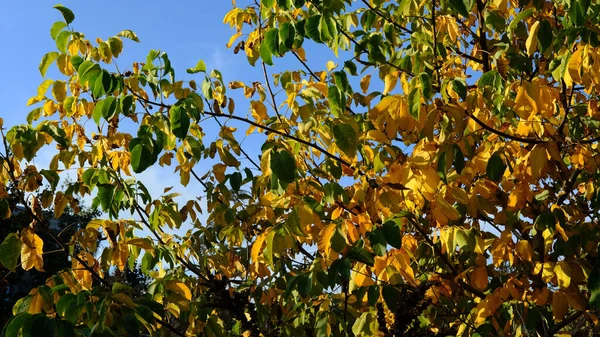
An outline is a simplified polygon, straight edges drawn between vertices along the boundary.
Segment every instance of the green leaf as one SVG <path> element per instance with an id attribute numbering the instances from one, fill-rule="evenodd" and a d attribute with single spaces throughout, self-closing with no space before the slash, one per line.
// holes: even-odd
<path id="1" fill-rule="evenodd" d="M 383 48 L 384 44 L 383 38 L 380 34 L 375 34 L 370 37 L 368 42 L 367 47 L 369 54 L 369 58 L 378 63 L 386 63 L 386 58 L 384 54 Z"/>
<path id="2" fill-rule="evenodd" d="M 438 161 L 437 169 L 437 173 L 441 180 L 446 184 L 447 184 L 447 175 L 446 171 L 447 167 L 447 161 L 446 156 L 447 158 L 447 152 L 445 151 L 440 154 Z"/>
<path id="3" fill-rule="evenodd" d="M 45 75 L 49 66 L 58 58 L 59 54 L 58 52 L 50 52 L 45 54 L 42 58 L 42 59 L 38 68 L 42 77 L 45 77 Z"/>
<path id="4" fill-rule="evenodd" d="M 180 139 L 184 139 L 188 132 L 190 124 L 190 118 L 184 108 L 180 105 L 176 104 L 169 109 L 171 130 L 176 137 Z"/>
<path id="5" fill-rule="evenodd" d="M 144 171 L 153 164 L 153 157 L 151 151 L 143 145 L 138 143 L 130 149 L 131 161 L 132 168 L 135 173 L 140 173 Z"/>
<path id="6" fill-rule="evenodd" d="M 313 40 L 318 43 L 322 43 L 319 27 L 322 16 L 320 15 L 316 15 L 308 18 L 305 25 L 305 33 L 307 37 Z"/>
<path id="7" fill-rule="evenodd" d="M 421 94 L 425 100 L 429 100 L 432 96 L 432 88 L 431 79 L 430 77 L 427 73 L 423 72 L 419 74 L 419 78 Z"/>
<path id="8" fill-rule="evenodd" d="M 335 229 L 335 231 L 330 240 L 331 246 L 331 247 L 335 252 L 340 253 L 346 248 L 346 241 L 342 234 L 340 233 L 338 229 Z"/>
<path id="9" fill-rule="evenodd" d="M 268 65 L 273 66 L 272 55 L 266 43 L 262 43 L 260 46 L 259 51 L 260 56 L 263 61 Z"/>
<path id="10" fill-rule="evenodd" d="M 112 208 L 112 204 L 115 192 L 115 186 L 111 184 L 99 184 L 98 186 L 97 184 L 98 190 L 98 192 L 97 197 L 104 212 L 105 211 L 109 210 Z"/>
<path id="11" fill-rule="evenodd" d="M 512 33 L 513 30 L 517 28 L 518 23 L 522 21 L 530 16 L 534 13 L 534 9 L 532 8 L 528 8 L 528 9 L 520 11 L 514 18 L 509 25 L 508 30 L 509 33 Z"/>
<path id="12" fill-rule="evenodd" d="M 537 33 L 538 45 L 541 53 L 543 53 L 551 47 L 553 39 L 553 33 L 551 25 L 548 20 L 543 19 L 540 23 L 539 29 Z"/>
<path id="13" fill-rule="evenodd" d="M 352 89 L 349 83 L 346 72 L 344 71 L 337 71 L 333 73 L 333 76 L 335 80 L 335 86 L 339 89 L 342 94 L 342 95 L 346 92 L 347 92 L 351 93 Z"/>
<path id="14" fill-rule="evenodd" d="M 357 71 L 357 67 L 355 63 L 350 60 L 344 62 L 344 69 L 346 69 L 350 75 L 355 76 L 359 75 L 358 74 Z"/>
<path id="15" fill-rule="evenodd" d="M 61 21 L 56 21 L 52 26 L 50 32 L 50 34 L 53 40 L 57 40 L 56 39 L 58 35 L 67 25 L 65 22 Z"/>
<path id="16" fill-rule="evenodd" d="M 453 165 L 455 168 L 457 173 L 461 173 L 465 165 L 465 159 L 461 149 L 460 148 L 457 144 L 454 144 L 453 147 L 454 156 L 453 161 Z"/>
<path id="17" fill-rule="evenodd" d="M 276 56 L 280 56 L 279 49 L 279 33 L 277 28 L 272 28 L 265 33 L 265 38 L 262 44 L 266 44 L 268 50 L 271 54 Z"/>
<path id="18" fill-rule="evenodd" d="M 56 305 L 56 311 L 59 315 L 64 317 L 64 315 L 66 311 L 71 304 L 72 302 L 76 300 L 76 295 L 72 293 L 67 293 L 60 298 Z"/>
<path id="19" fill-rule="evenodd" d="M 241 186 L 242 181 L 242 177 L 241 173 L 237 172 L 235 172 L 230 176 L 229 180 L 231 187 L 233 191 L 238 192 Z"/>
<path id="20" fill-rule="evenodd" d="M 369 240 L 374 253 L 378 256 L 382 256 L 386 254 L 387 253 L 386 244 L 387 244 L 385 235 L 382 231 L 378 229 L 374 229 L 372 232 L 368 233 L 368 238 Z"/>
<path id="21" fill-rule="evenodd" d="M 357 134 L 353 127 L 347 124 L 338 124 L 333 127 L 333 132 L 335 143 L 341 151 L 345 153 L 349 157 L 353 158 L 356 154 L 358 143 L 358 139 Z"/>
<path id="22" fill-rule="evenodd" d="M 320 40 L 323 42 L 329 42 L 333 37 L 334 32 L 331 31 L 331 26 L 329 20 L 331 20 L 331 18 L 328 19 L 323 16 L 321 16 L 319 21 L 318 28 L 320 36 Z"/>
<path id="23" fill-rule="evenodd" d="M 588 288 L 590 295 L 589 303 L 591 307 L 597 310 L 600 309 L 600 259 L 598 254 L 595 260 L 594 265 L 588 277 Z M 600 245 L 598 248 L 598 252 L 600 252 Z"/>
<path id="24" fill-rule="evenodd" d="M 261 2 L 262 6 L 268 9 L 270 9 L 274 6 L 275 0 L 261 0 Z"/>
<path id="25" fill-rule="evenodd" d="M 499 153 L 497 152 L 492 155 L 488 161 L 486 171 L 487 177 L 491 180 L 499 182 L 502 178 L 506 169 L 506 166 Z"/>
<path id="26" fill-rule="evenodd" d="M 65 7 L 60 4 L 54 6 L 54 8 L 60 11 L 67 25 L 71 23 L 75 18 L 74 13 L 69 9 Z"/>
<path id="27" fill-rule="evenodd" d="M 346 254 L 346 258 L 350 260 L 364 263 L 369 266 L 373 266 L 374 264 L 374 259 L 373 254 L 369 252 L 363 248 L 355 247 L 351 247 Z"/>
<path id="28" fill-rule="evenodd" d="M 455 232 L 455 242 L 462 250 L 467 251 L 472 251 L 475 247 L 477 241 L 476 240 L 475 232 L 471 230 L 460 229 Z"/>
<path id="29" fill-rule="evenodd" d="M 49 317 L 44 314 L 38 314 L 33 316 L 33 318 L 30 323 L 26 325 L 23 329 L 23 337 L 54 337 L 55 329 L 55 321 Z"/>
<path id="30" fill-rule="evenodd" d="M 108 120 L 114 117 L 117 111 L 116 106 L 117 108 L 117 103 L 115 97 L 110 96 L 98 102 L 94 108 L 93 114 L 92 116 L 96 123 L 99 124 L 101 116 L 107 120 Z"/>
<path id="31" fill-rule="evenodd" d="M 467 4 L 462 0 L 448 0 L 448 3 L 453 10 L 457 12 L 464 17 L 467 18 L 469 17 L 469 13 L 471 8 L 467 8 Z"/>
<path id="32" fill-rule="evenodd" d="M 194 74 L 200 72 L 206 72 L 206 66 L 204 61 L 203 60 L 199 60 L 194 68 L 189 68 L 185 71 L 190 74 Z"/>
<path id="33" fill-rule="evenodd" d="M 291 153 L 286 150 L 281 150 L 271 154 L 270 167 L 273 172 L 277 177 L 281 181 L 285 183 L 291 183 L 295 180 L 296 176 L 296 162 L 294 157 Z"/>
<path id="34" fill-rule="evenodd" d="M 72 34 L 70 31 L 64 31 L 60 32 L 56 39 L 56 45 L 59 51 L 63 52 L 61 53 L 66 53 L 68 43 L 70 38 Z"/>
<path id="35" fill-rule="evenodd" d="M 466 100 L 467 94 L 467 86 L 465 81 L 461 78 L 462 79 L 456 79 L 452 80 L 451 85 L 452 83 L 452 88 L 459 96 L 463 101 Z"/>
<path id="36" fill-rule="evenodd" d="M 81 84 L 85 84 L 90 82 L 90 86 L 97 77 L 102 71 L 99 65 L 94 63 L 90 61 L 85 61 L 78 67 L 78 74 Z"/>
<path id="37" fill-rule="evenodd" d="M 107 42 L 110 48 L 113 57 L 117 57 L 121 54 L 123 47 L 122 41 L 118 38 L 114 37 L 110 37 Z"/>
<path id="38" fill-rule="evenodd" d="M 352 331 L 355 336 L 370 336 L 374 335 L 371 328 L 373 321 L 373 316 L 368 312 L 363 312 L 360 317 L 356 319 L 352 327 Z"/>
<path id="39" fill-rule="evenodd" d="M 367 293 L 368 298 L 368 302 L 369 306 L 374 306 L 377 302 L 379 300 L 380 294 L 380 287 L 377 285 L 374 285 L 370 286 Z"/>
<path id="40" fill-rule="evenodd" d="M 578 1 L 573 1 L 569 10 L 568 13 L 570 21 L 572 22 L 574 26 L 581 26 L 585 23 L 586 15 L 582 6 Z"/>
<path id="41" fill-rule="evenodd" d="M 294 42 L 296 31 L 294 25 L 291 24 L 287 22 L 282 24 L 281 24 L 279 28 L 279 40 L 288 50 L 292 49 Z"/>
<path id="42" fill-rule="evenodd" d="M 26 313 L 21 313 L 12 318 L 6 327 L 5 334 L 6 337 L 18 337 L 19 333 L 23 327 L 28 325 L 28 323 L 33 319 L 33 315 Z"/>
<path id="43" fill-rule="evenodd" d="M 134 102 L 134 98 L 133 95 L 125 95 L 127 96 L 122 96 L 119 101 L 120 106 L 122 114 L 126 116 L 127 116 L 134 111 L 136 110 L 134 109 L 132 112 L 132 107 L 135 108 Z"/>
<path id="44" fill-rule="evenodd" d="M 382 227 L 383 233 L 388 244 L 393 247 L 400 249 L 402 246 L 402 238 L 399 227 L 397 223 L 393 221 L 386 221 Z"/>
<path id="45" fill-rule="evenodd" d="M 545 230 L 547 228 L 553 229 L 555 228 L 557 219 L 553 213 L 549 211 L 543 211 L 535 220 L 534 225 L 536 230 L 541 231 Z"/>
<path id="46" fill-rule="evenodd" d="M 345 100 L 343 94 L 338 87 L 334 86 L 329 86 L 328 91 L 328 99 L 330 107 L 332 113 L 335 117 L 339 117 L 345 108 Z"/>
<path id="47" fill-rule="evenodd" d="M 382 294 L 383 298 L 386 303 L 386 304 L 390 310 L 394 310 L 398 307 L 398 303 L 400 299 L 401 295 L 400 291 L 395 287 L 390 285 L 384 285 L 382 289 Z"/>
<path id="48" fill-rule="evenodd" d="M 323 316 L 316 320 L 315 328 L 316 336 L 317 337 L 329 337 L 328 330 L 329 321 L 329 317 L 327 311 L 326 311 L 321 314 Z"/>
<path id="49" fill-rule="evenodd" d="M 124 31 L 119 32 L 117 36 L 124 37 L 138 43 L 140 42 L 137 36 L 133 31 L 129 30 L 122 30 Z"/>
<path id="50" fill-rule="evenodd" d="M 410 91 L 407 97 L 409 112 L 409 113 L 413 118 L 417 120 L 419 119 L 421 103 L 421 97 L 420 93 L 419 88 L 415 87 L 413 87 Z"/>
<path id="51" fill-rule="evenodd" d="M 4 240 L 0 246 L 0 263 L 7 269 L 14 272 L 16 268 L 18 260 L 20 256 L 22 242 L 18 238 L 16 233 L 10 233 Z"/>

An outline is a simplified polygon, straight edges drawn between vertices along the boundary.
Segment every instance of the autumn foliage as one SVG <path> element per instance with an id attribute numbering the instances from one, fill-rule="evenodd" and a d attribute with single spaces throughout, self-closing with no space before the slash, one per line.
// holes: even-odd
<path id="1" fill-rule="evenodd" d="M 65 18 L 50 28 L 57 49 L 44 55 L 39 66 L 43 81 L 28 103 L 33 108 L 23 125 L 2 128 L 0 198 L 13 187 L 33 222 L 6 237 L 0 246 L 3 275 L 17 268 L 43 270 L 44 237 L 51 237 L 72 260 L 72 268 L 58 273 L 17 303 L 2 336 L 28 336 L 42 331 L 45 336 L 319 336 L 579 336 L 596 334 L 600 304 L 599 158 L 600 3 L 588 0 L 401 0 L 259 0 L 238 2 L 223 18 L 234 34 L 226 45 L 265 75 L 250 82 L 237 81 L 200 61 L 185 71 L 173 68 L 167 53 L 155 50 L 131 65 L 117 62 L 128 43 L 139 42 L 134 32 L 126 30 L 113 37 L 89 39 L 77 30 L 72 11 L 56 5 Z M 68 208 L 77 212 L 80 199 L 87 197 L 104 213 L 69 238 L 49 233 L 43 210 L 51 208 L 57 218 Z M 122 270 L 138 261 L 152 281 L 143 295 L 135 295 L 128 285 L 106 279 L 110 270 Z M 136 174 L 156 169 L 180 176 L 180 185 L 153 196 Z M 47 168 L 31 164 L 37 154 L 57 148 Z M 330 52 L 332 61 L 322 65 L 311 61 L 311 53 Z M 187 201 L 178 193 L 199 185 L 204 191 Z M 0 199 L 0 216 L 9 218 L 13 209 Z M 65 171 L 77 172 L 74 179 L 63 184 Z M 50 68 L 60 79 L 45 78 Z"/>

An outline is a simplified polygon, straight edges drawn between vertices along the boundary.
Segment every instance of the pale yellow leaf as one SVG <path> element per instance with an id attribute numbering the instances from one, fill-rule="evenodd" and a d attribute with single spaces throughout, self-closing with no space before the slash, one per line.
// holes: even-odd
<path id="1" fill-rule="evenodd" d="M 526 44 L 526 49 L 528 56 L 531 56 L 537 50 L 538 38 L 537 36 L 539 28 L 540 23 L 539 19 L 533 23 L 533 24 L 530 29 L 528 39 L 527 37 Z"/>
<path id="2" fill-rule="evenodd" d="M 260 101 L 252 101 L 251 104 L 251 108 L 252 116 L 259 122 L 261 122 L 269 118 L 267 113 L 266 106 Z"/>
<path id="3" fill-rule="evenodd" d="M 337 64 L 331 60 L 327 62 L 326 65 L 327 70 L 330 71 L 338 66 L 337 65 Z"/>
<path id="4" fill-rule="evenodd" d="M 396 85 L 398 80 L 398 72 L 394 72 L 387 74 L 384 79 L 384 89 L 383 94 L 386 95 L 395 88 Z"/>
<path id="5" fill-rule="evenodd" d="M 23 230 L 21 238 L 24 244 L 21 247 L 21 257 L 22 267 L 25 271 L 34 268 L 39 271 L 43 271 L 43 248 L 44 242 L 31 228 L 27 228 Z"/>
<path id="6" fill-rule="evenodd" d="M 181 295 L 188 300 L 191 300 L 192 296 L 192 294 L 189 288 L 185 283 L 178 281 L 168 281 L 166 285 L 166 289 L 173 291 Z"/>

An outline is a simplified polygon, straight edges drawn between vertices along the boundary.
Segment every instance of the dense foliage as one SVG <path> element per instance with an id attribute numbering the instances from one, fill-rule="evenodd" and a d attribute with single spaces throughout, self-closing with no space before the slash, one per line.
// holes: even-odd
<path id="1" fill-rule="evenodd" d="M 45 79 L 28 104 L 34 106 L 25 124 L 2 129 L 4 149 L 0 162 L 0 198 L 14 192 L 33 221 L 10 234 L 0 246 L 0 261 L 6 270 L 43 270 L 49 239 L 71 255 L 72 269 L 49 278 L 13 309 L 14 319 L 4 327 L 3 336 L 43 334 L 49 336 L 195 336 L 518 336 L 593 335 L 600 306 L 599 166 L 600 114 L 598 107 L 600 4 L 589 0 L 360 0 L 266 0 L 236 4 L 223 20 L 235 31 L 227 46 L 265 74 L 251 82 L 224 81 L 224 75 L 200 61 L 180 78 L 165 52 L 152 50 L 143 61 L 116 67 L 126 39 L 139 42 L 134 32 L 126 30 L 108 39 L 89 39 L 73 25 L 74 14 L 66 7 L 56 6 L 65 18 L 50 28 L 57 49 L 44 55 L 39 67 L 42 77 L 50 67 L 61 72 L 63 79 Z M 89 195 L 106 216 L 91 221 L 69 239 L 47 232 L 49 219 L 42 210 L 51 207 L 58 218 L 67 207 L 77 211 L 79 199 Z M 179 174 L 181 186 L 153 196 L 135 174 L 158 168 Z M 152 280 L 143 292 L 106 277 L 111 270 L 122 270 L 138 261 Z M 31 160 L 52 144 L 59 150 L 46 168 L 34 166 Z M 193 183 L 204 187 L 197 199 L 185 200 L 177 194 Z M 329 50 L 334 62 L 311 64 L 311 54 Z M 63 189 L 58 184 L 64 170 L 77 171 L 77 178 Z M 13 208 L 2 198 L 0 216 L 9 217 Z M 283 60 L 298 67 L 281 71 L 276 66 Z M 259 133 L 259 141 L 242 143 L 245 136 Z M 107 238 L 107 244 L 98 246 L 101 237 Z"/>

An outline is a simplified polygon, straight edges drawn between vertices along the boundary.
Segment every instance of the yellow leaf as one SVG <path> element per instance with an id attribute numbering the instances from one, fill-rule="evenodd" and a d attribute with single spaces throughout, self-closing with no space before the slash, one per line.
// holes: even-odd
<path id="1" fill-rule="evenodd" d="M 537 50 L 538 38 L 537 36 L 539 28 L 540 21 L 538 19 L 531 27 L 529 33 L 529 35 L 526 41 L 526 49 L 528 56 L 531 56 Z"/>
<path id="2" fill-rule="evenodd" d="M 523 240 L 522 240 L 517 243 L 515 248 L 522 260 L 528 261 L 532 261 L 533 254 L 533 250 L 532 246 L 529 241 Z"/>
<path id="3" fill-rule="evenodd" d="M 72 263 L 73 275 L 77 281 L 79 285 L 85 289 L 91 289 L 92 285 L 92 275 L 88 268 L 93 268 L 95 264 L 95 259 L 91 254 L 87 253 L 81 253 L 77 256 L 86 264 L 84 265 L 80 263 L 78 259 L 73 258 Z"/>
<path id="4" fill-rule="evenodd" d="M 252 244 L 251 254 L 251 258 L 254 263 L 258 262 L 258 258 L 259 256 L 262 252 L 262 247 L 267 235 L 267 233 L 260 233 L 262 234 L 258 235 L 253 245 Z"/>
<path id="5" fill-rule="evenodd" d="M 533 148 L 530 154 L 529 158 L 529 162 L 531 167 L 531 175 L 532 179 L 537 180 L 542 177 L 543 171 L 546 166 L 547 166 L 549 157 L 548 153 L 544 147 L 539 144 Z"/>
<path id="6" fill-rule="evenodd" d="M 124 271 L 125 268 L 127 264 L 129 253 L 129 249 L 127 245 L 120 242 L 116 242 L 115 245 L 112 257 L 113 264 L 114 263 L 120 271 Z"/>
<path id="7" fill-rule="evenodd" d="M 352 278 L 357 287 L 370 286 L 375 284 L 375 283 L 371 277 L 370 275 L 371 273 L 367 271 L 366 265 L 363 265 L 359 270 L 355 270 L 352 272 L 353 276 Z"/>
<path id="8" fill-rule="evenodd" d="M 336 63 L 332 61 L 329 61 L 326 63 L 326 67 L 328 71 L 330 71 L 338 66 L 337 65 Z"/>
<path id="9" fill-rule="evenodd" d="M 57 81 L 53 83 L 52 94 L 53 96 L 57 102 L 62 102 L 65 100 L 66 96 L 66 82 L 64 81 Z"/>
<path id="10" fill-rule="evenodd" d="M 191 292 L 189 288 L 185 283 L 178 281 L 168 281 L 166 285 L 166 289 L 173 291 L 181 295 L 188 300 L 191 300 L 192 296 Z"/>
<path id="11" fill-rule="evenodd" d="M 153 246 L 152 245 L 148 239 L 140 238 L 137 238 L 133 239 L 127 240 L 127 244 L 136 246 L 141 248 L 145 250 L 153 250 Z"/>
<path id="12" fill-rule="evenodd" d="M 21 249 L 21 254 L 22 268 L 27 271 L 33 268 L 39 271 L 43 271 L 43 241 L 31 228 L 27 228 L 23 230 L 21 238 L 23 242 Z"/>
<path id="13" fill-rule="evenodd" d="M 398 72 L 394 72 L 387 74 L 384 79 L 384 89 L 383 94 L 386 95 L 395 88 L 396 85 L 398 80 Z"/>
<path id="14" fill-rule="evenodd" d="M 41 312 L 44 305 L 44 301 L 43 298 L 35 288 L 32 292 L 35 292 L 32 297 L 28 312 L 31 314 L 37 314 Z"/>
<path id="15" fill-rule="evenodd" d="M 564 289 L 568 288 L 571 282 L 571 271 L 569 266 L 567 262 L 565 261 L 560 261 L 562 262 L 557 262 L 554 268 L 554 271 L 556 275 L 559 285 L 560 289 Z"/>
<path id="16" fill-rule="evenodd" d="M 568 87 L 572 86 L 573 82 L 578 83 L 582 83 L 581 74 L 580 76 L 580 71 L 582 67 L 582 49 L 579 49 L 573 53 L 570 58 L 567 66 L 567 70 L 564 77 L 565 82 Z"/>
<path id="17" fill-rule="evenodd" d="M 555 271 L 554 269 L 555 263 L 553 262 L 544 262 L 541 267 L 542 267 L 542 280 L 546 283 L 551 281 L 551 280 L 554 276 Z"/>
<path id="18" fill-rule="evenodd" d="M 117 293 L 112 295 L 112 298 L 117 300 L 122 303 L 132 308 L 135 308 L 139 306 L 139 305 L 134 302 L 133 301 L 129 296 L 124 293 Z"/>
<path id="19" fill-rule="evenodd" d="M 486 289 L 488 284 L 488 275 L 485 267 L 476 267 L 471 274 L 471 282 L 473 286 L 477 289 L 482 291 Z"/>
<path id="20" fill-rule="evenodd" d="M 566 315 L 568 311 L 569 304 L 568 303 L 568 299 L 564 292 L 559 290 L 553 294 L 552 303 L 552 308 L 554 320 L 558 321 L 562 321 Z"/>
<path id="21" fill-rule="evenodd" d="M 364 94 L 366 94 L 368 90 L 370 83 L 371 75 L 365 75 L 360 81 L 360 86 L 363 93 Z"/>
<path id="22" fill-rule="evenodd" d="M 334 233 L 336 228 L 336 224 L 330 224 L 326 226 L 326 227 L 322 229 L 319 235 L 318 242 L 318 247 L 319 251 L 323 253 L 327 256 L 329 256 L 329 251 L 331 244 L 331 239 Z"/>
<path id="23" fill-rule="evenodd" d="M 262 102 L 258 101 L 252 101 L 251 104 L 251 108 L 252 116 L 259 122 L 261 122 L 269 118 L 267 112 L 266 107 Z"/>
<path id="24" fill-rule="evenodd" d="M 227 44 L 226 43 L 227 48 L 231 48 L 232 45 L 238 37 L 239 38 L 242 34 L 242 32 L 237 32 L 236 34 L 232 35 Z"/>
<path id="25" fill-rule="evenodd" d="M 487 318 L 491 316 L 495 313 L 502 303 L 502 302 L 498 295 L 494 293 L 489 295 L 484 299 L 480 302 L 478 304 L 476 308 L 476 312 L 475 325 L 477 326 L 485 322 Z"/>
<path id="26" fill-rule="evenodd" d="M 69 202 L 68 198 L 64 196 L 65 195 L 61 192 L 57 192 L 54 202 L 54 215 L 56 219 L 60 218 Z"/>

